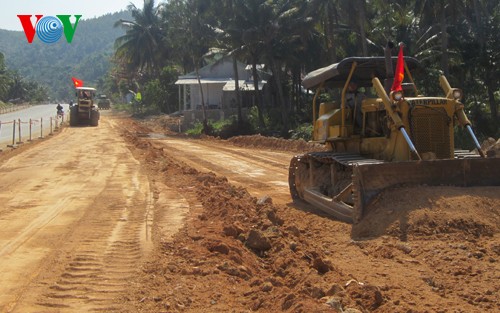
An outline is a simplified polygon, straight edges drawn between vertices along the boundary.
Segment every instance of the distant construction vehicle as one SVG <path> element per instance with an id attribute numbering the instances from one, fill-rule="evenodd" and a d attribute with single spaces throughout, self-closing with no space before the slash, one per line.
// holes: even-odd
<path id="1" fill-rule="evenodd" d="M 303 87 L 316 90 L 313 100 L 313 142 L 326 144 L 328 152 L 313 152 L 295 156 L 291 161 L 289 172 L 289 184 L 292 198 L 303 200 L 343 221 L 357 223 L 367 214 L 368 205 L 382 190 L 395 186 L 408 185 L 500 186 L 500 158 L 486 158 L 471 128 L 471 123 L 465 115 L 461 89 L 452 88 L 444 76 L 440 76 L 440 85 L 445 95 L 428 97 L 420 94 L 410 72 L 420 66 L 416 59 L 408 57 L 393 58 L 386 50 L 386 57 L 351 57 L 307 74 L 302 83 Z M 454 127 L 458 125 L 464 127 L 470 135 L 478 153 L 454 149 Z M 358 106 L 347 102 L 349 85 L 355 80 L 360 87 L 373 88 L 376 95 L 364 95 Z M 340 96 L 340 102 L 324 102 L 317 105 L 318 99 L 327 89 L 335 89 Z M 400 90 L 394 91 L 391 86 L 394 80 L 393 66 L 398 67 L 398 59 L 404 60 L 404 67 L 399 74 L 401 78 Z M 403 83 L 403 75 L 407 82 Z"/>
<path id="2" fill-rule="evenodd" d="M 108 99 L 106 95 L 102 94 L 99 97 L 98 103 L 98 107 L 99 109 L 108 110 L 111 108 L 111 103 L 110 99 Z"/>
<path id="3" fill-rule="evenodd" d="M 76 90 L 77 103 L 70 107 L 70 126 L 75 126 L 85 124 L 92 126 L 98 126 L 99 121 L 100 117 L 100 113 L 97 107 L 94 102 L 96 90 L 95 88 L 85 87 L 77 87 Z"/>

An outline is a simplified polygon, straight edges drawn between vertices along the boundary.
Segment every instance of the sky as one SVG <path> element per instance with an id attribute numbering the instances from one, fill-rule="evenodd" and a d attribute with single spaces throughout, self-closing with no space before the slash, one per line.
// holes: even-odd
<path id="1" fill-rule="evenodd" d="M 31 15 L 40 14 L 46 16 L 54 16 L 58 14 L 76 15 L 80 14 L 82 20 L 101 16 L 106 14 L 125 10 L 128 4 L 132 3 L 141 9 L 143 5 L 143 0 L 54 0 L 0 0 L 0 29 L 23 31 L 18 14 Z M 32 18 L 34 23 L 35 17 Z M 155 1 L 157 4 L 159 1 Z"/>

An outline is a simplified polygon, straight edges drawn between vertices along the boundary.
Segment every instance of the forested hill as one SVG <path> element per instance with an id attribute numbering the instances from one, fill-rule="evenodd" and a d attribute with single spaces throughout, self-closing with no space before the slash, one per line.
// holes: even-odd
<path id="1" fill-rule="evenodd" d="M 123 35 L 124 31 L 120 28 L 114 28 L 114 23 L 120 19 L 130 19 L 130 11 L 123 11 L 118 13 L 108 14 L 97 18 L 87 19 L 83 16 L 78 25 L 72 42 L 68 43 L 63 35 L 59 41 L 53 44 L 42 43 L 36 35 L 32 44 L 28 43 L 23 31 L 14 31 L 0 30 L 0 51 L 4 54 L 7 67 L 12 70 L 16 70 L 24 78 L 35 81 L 48 87 L 52 99 L 68 99 L 72 93 L 73 84 L 71 80 L 72 76 L 82 79 L 87 86 L 95 86 L 100 78 L 107 73 L 110 65 L 109 59 L 113 52 L 113 45 L 116 38 Z"/>

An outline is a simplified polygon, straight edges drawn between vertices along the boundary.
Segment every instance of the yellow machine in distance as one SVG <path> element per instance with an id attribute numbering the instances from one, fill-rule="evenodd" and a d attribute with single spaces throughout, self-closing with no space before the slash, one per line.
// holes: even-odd
<path id="1" fill-rule="evenodd" d="M 89 87 L 77 87 L 75 93 L 77 99 L 77 103 L 70 107 L 70 125 L 75 126 L 81 124 L 87 124 L 91 126 L 97 126 L 100 118 L 100 114 L 94 100 L 95 99 L 96 89 Z"/>

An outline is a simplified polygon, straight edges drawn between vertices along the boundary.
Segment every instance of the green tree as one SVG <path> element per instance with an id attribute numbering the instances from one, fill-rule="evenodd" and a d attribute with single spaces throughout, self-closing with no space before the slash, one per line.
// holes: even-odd
<path id="1" fill-rule="evenodd" d="M 174 50 L 178 50 L 177 55 L 181 60 L 186 71 L 188 71 L 194 68 L 198 81 L 201 98 L 201 103 L 203 114 L 203 131 L 205 134 L 209 133 L 209 127 L 206 114 L 206 108 L 203 90 L 200 79 L 199 70 L 204 63 L 204 58 L 215 39 L 215 30 L 211 25 L 215 24 L 210 9 L 209 2 L 200 0 L 173 0 L 168 3 L 166 17 L 171 17 L 168 38 L 172 45 Z"/>
<path id="2" fill-rule="evenodd" d="M 27 93 L 27 89 L 25 83 L 24 83 L 22 78 L 18 73 L 14 73 L 9 87 L 8 96 L 9 99 L 21 99 L 28 100 L 26 99 Z"/>
<path id="3" fill-rule="evenodd" d="M 150 75 L 154 75 L 161 64 L 166 51 L 166 47 L 163 32 L 161 28 L 160 14 L 159 13 L 163 6 L 155 6 L 154 0 L 144 0 L 143 8 L 139 9 L 132 3 L 126 8 L 131 12 L 133 20 L 127 20 L 121 19 L 115 23 L 115 27 L 121 26 L 127 32 L 122 36 L 117 38 L 115 42 L 115 57 L 127 65 L 127 70 L 134 72 L 143 71 Z"/>
<path id="4" fill-rule="evenodd" d="M 168 113 L 172 113 L 178 110 L 178 92 L 174 83 L 177 79 L 179 72 L 173 67 L 165 67 L 159 72 L 158 78 L 148 81 L 145 85 L 143 94 L 144 98 L 143 102 L 150 107 L 157 107 L 161 112 Z"/>
<path id="5" fill-rule="evenodd" d="M 449 29 L 453 22 L 456 22 L 458 17 L 464 10 L 464 1 L 460 0 L 447 1 L 441 0 L 417 0 L 415 3 L 415 14 L 419 19 L 419 24 L 425 26 L 429 25 L 439 30 L 437 34 L 439 37 L 439 45 L 440 47 L 439 52 L 441 69 L 445 76 L 449 76 L 450 72 L 450 44 L 449 46 L 450 34 Z"/>
<path id="6" fill-rule="evenodd" d="M 498 36 L 500 29 L 500 4 L 494 1 L 472 1 L 469 10 L 463 11 L 462 22 L 454 26 L 456 30 L 452 41 L 461 57 L 461 62 L 451 69 L 453 73 L 457 73 L 461 80 L 457 80 L 458 86 L 464 90 L 466 97 L 466 107 L 470 114 L 472 121 L 479 133 L 485 136 L 500 136 L 500 128 L 498 108 L 500 84 L 500 70 L 497 65 L 500 61 L 500 40 Z"/>
<path id="7" fill-rule="evenodd" d="M 31 81 L 26 83 L 27 95 L 27 100 L 32 103 L 41 103 L 46 101 L 49 97 L 48 88 L 44 86 L 42 86 L 35 82 Z"/>
<path id="8" fill-rule="evenodd" d="M 228 0 L 212 1 L 212 8 L 221 18 L 216 27 L 217 41 L 217 45 L 233 58 L 233 67 L 235 82 L 236 103 L 238 112 L 237 117 L 237 121 L 239 125 L 242 123 L 242 113 L 241 94 L 239 86 L 239 81 L 237 64 L 238 60 L 251 60 L 252 66 L 252 73 L 254 84 L 254 90 L 259 119 L 260 128 L 264 129 L 264 122 L 262 104 L 258 86 L 259 78 L 257 71 L 258 54 L 256 51 L 259 47 L 253 42 L 247 42 L 247 34 L 252 28 L 257 26 L 260 20 L 258 14 L 252 14 L 257 12 L 256 8 L 260 2 L 256 1 Z"/>
<path id="9" fill-rule="evenodd" d="M 7 94 L 9 90 L 9 87 L 11 83 L 11 79 L 8 74 L 7 69 L 5 65 L 5 61 L 3 53 L 0 53 L 0 100 L 6 100 Z"/>
<path id="10" fill-rule="evenodd" d="M 302 1 L 273 1 L 268 3 L 267 11 L 271 18 L 265 36 L 262 34 L 265 50 L 263 58 L 269 66 L 271 70 L 275 84 L 276 99 L 281 115 L 281 132 L 282 136 L 288 136 L 288 131 L 290 128 L 290 103 L 286 97 L 284 89 L 288 82 L 287 69 L 292 68 L 294 64 L 298 64 L 306 48 L 305 44 L 313 29 L 314 24 L 312 19 L 306 13 L 306 4 Z"/>
<path id="11" fill-rule="evenodd" d="M 311 12 L 311 14 L 315 13 L 317 17 L 315 21 L 315 30 L 319 45 L 317 45 L 322 53 L 319 58 L 316 58 L 317 61 L 322 61 L 329 64 L 334 63 L 338 60 L 338 50 L 341 49 L 340 44 L 336 39 L 339 35 L 339 30 L 341 27 L 339 20 L 341 15 L 340 8 L 338 4 L 339 0 L 313 0 L 307 9 Z M 314 69 L 322 65 L 312 63 L 311 65 Z"/>

